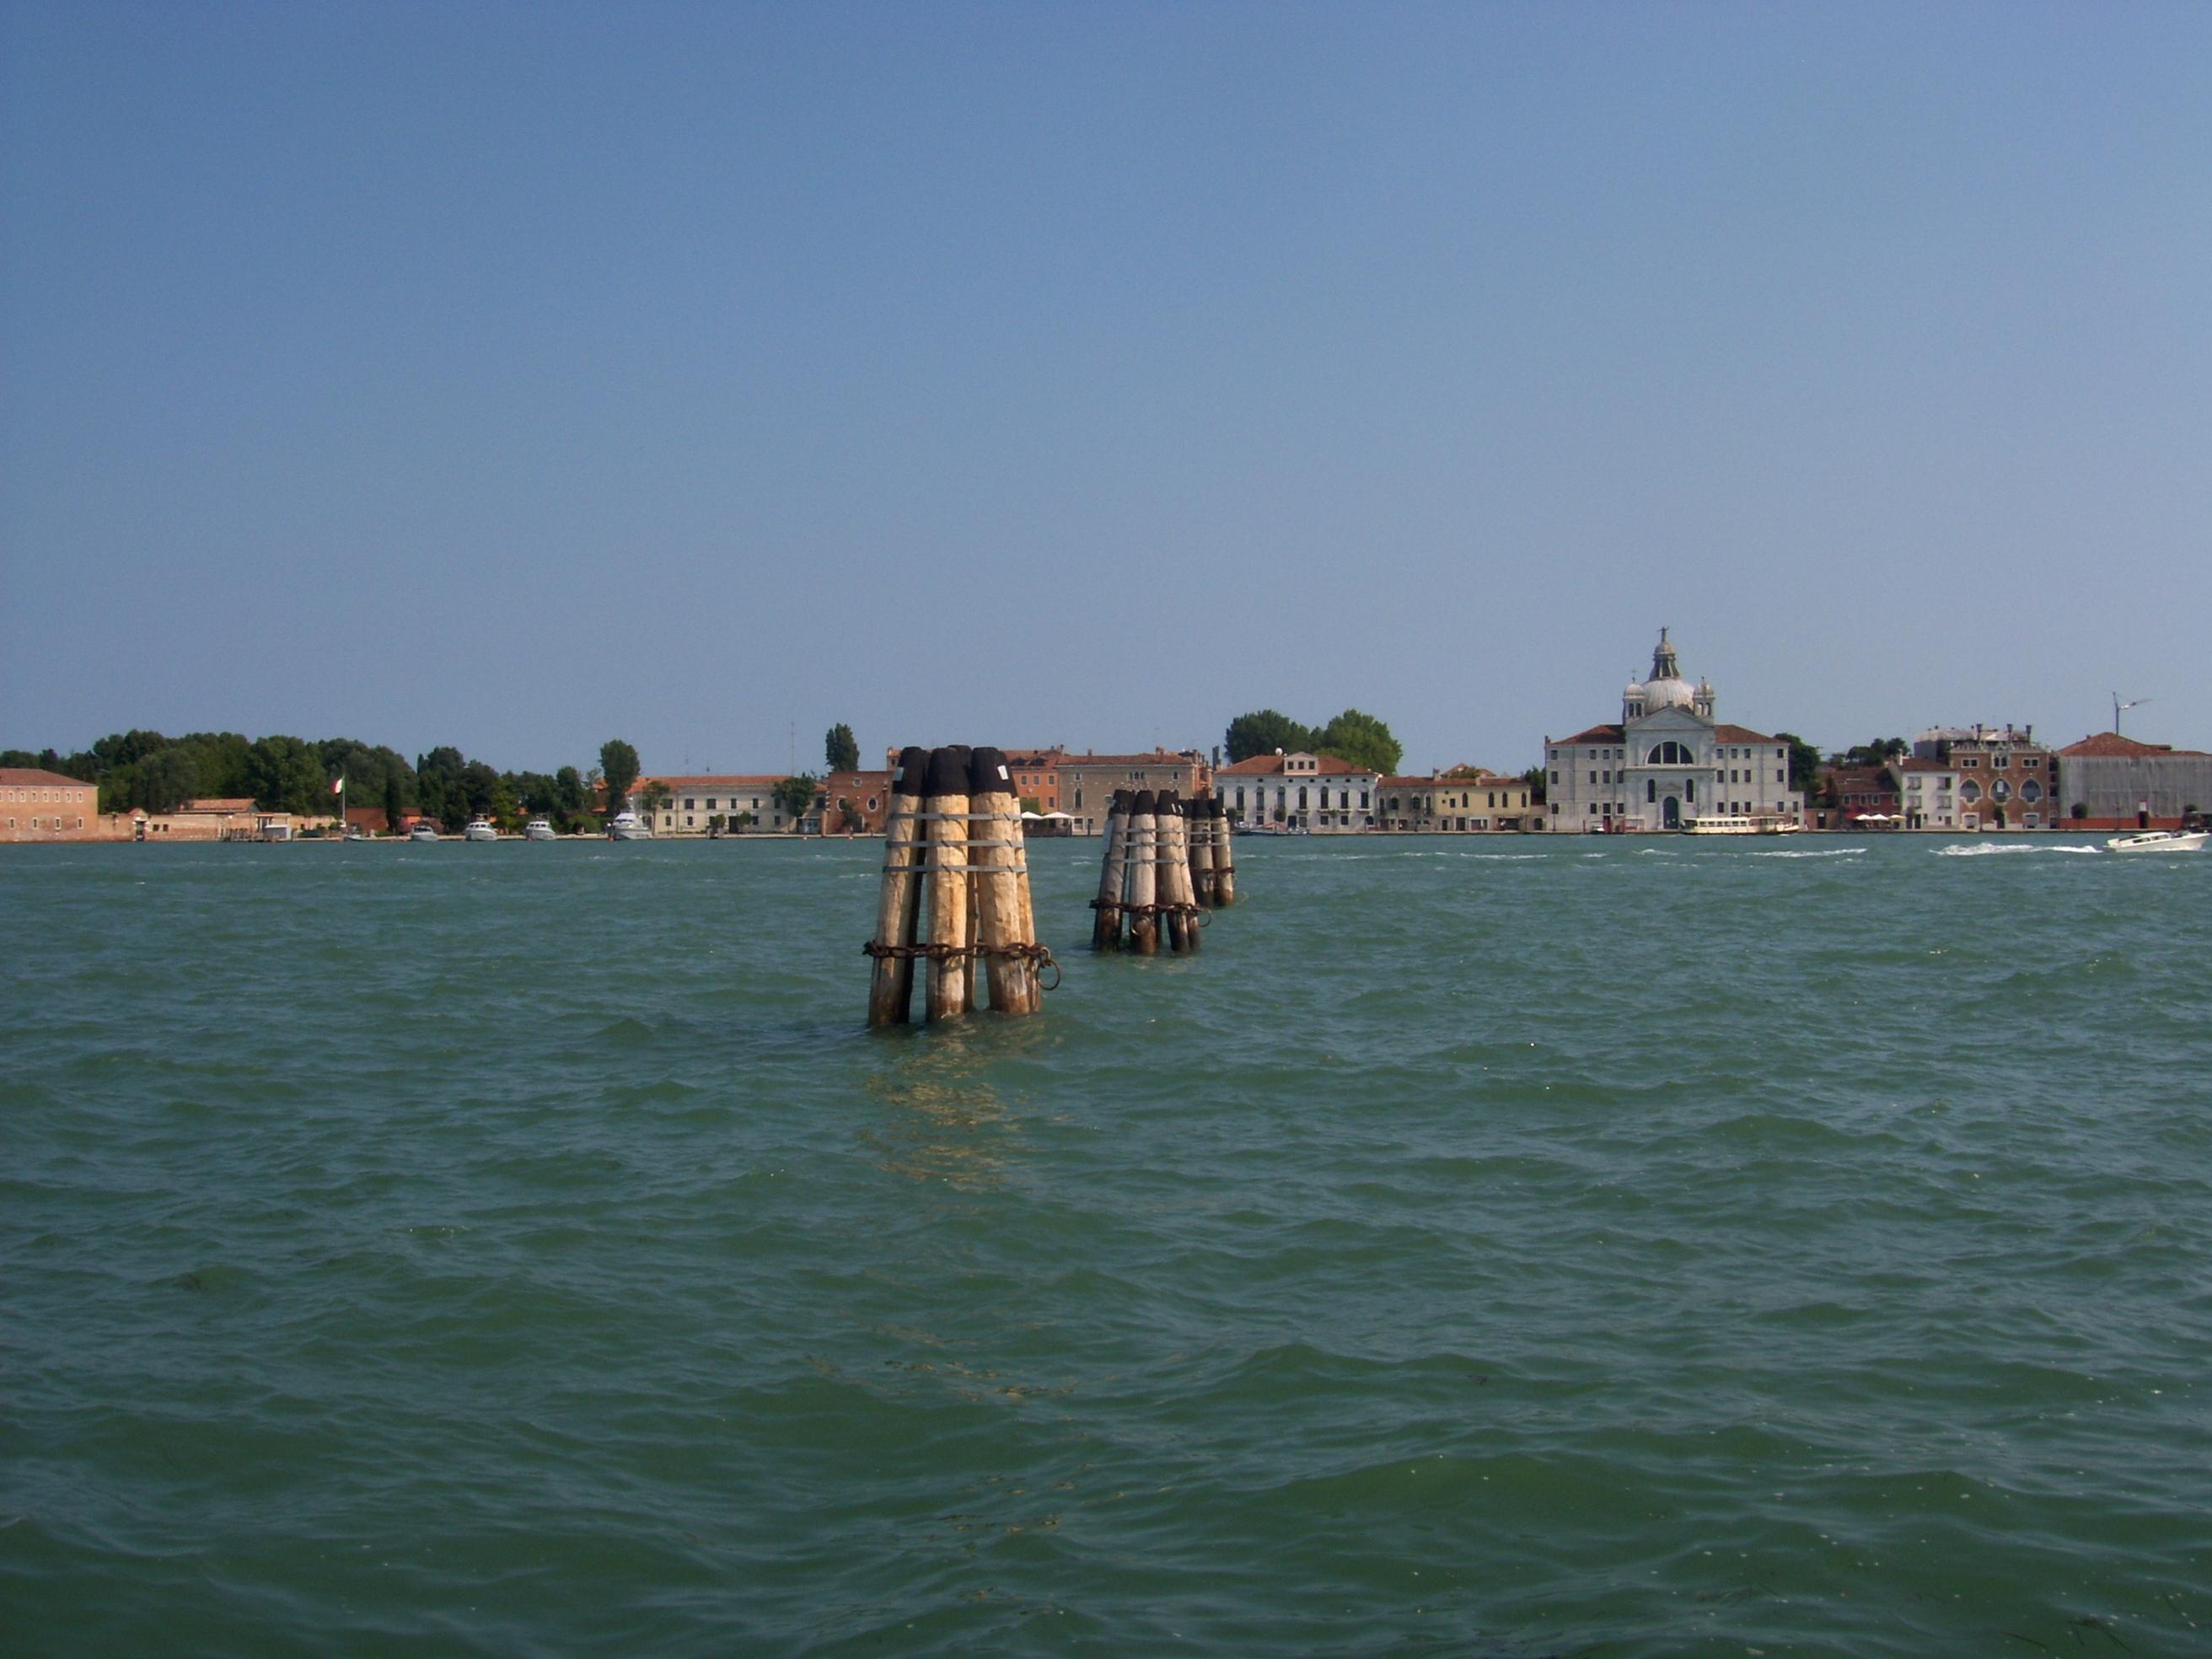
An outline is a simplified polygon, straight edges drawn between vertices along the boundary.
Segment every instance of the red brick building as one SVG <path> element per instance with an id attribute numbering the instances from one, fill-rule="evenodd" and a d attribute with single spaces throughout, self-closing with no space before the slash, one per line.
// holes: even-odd
<path id="1" fill-rule="evenodd" d="M 21 842 L 106 839 L 98 811 L 98 786 L 41 769 L 0 768 L 0 839 Z"/>
<path id="2" fill-rule="evenodd" d="M 1814 829 L 1891 829 L 1901 827 L 1902 791 L 1888 766 L 1822 766 L 1817 773 L 1814 798 L 1805 809 L 1808 827 Z"/>

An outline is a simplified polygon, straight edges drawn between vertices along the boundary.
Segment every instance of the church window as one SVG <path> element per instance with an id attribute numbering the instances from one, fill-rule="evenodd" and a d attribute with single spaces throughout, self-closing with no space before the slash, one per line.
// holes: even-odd
<path id="1" fill-rule="evenodd" d="M 1670 739 L 1654 745 L 1647 754 L 1646 763 L 1655 765 L 1687 765 L 1694 763 L 1692 755 L 1686 746 L 1679 742 Z"/>
<path id="2" fill-rule="evenodd" d="M 2023 800 L 2033 802 L 2039 800 L 2042 797 L 2042 790 L 2040 785 L 2035 781 L 2032 779 L 2022 785 L 2021 793 Z"/>
<path id="3" fill-rule="evenodd" d="M 1647 779 L 1646 787 L 1646 797 L 1647 804 L 1656 804 L 1656 780 Z"/>
<path id="4" fill-rule="evenodd" d="M 1694 779 L 1686 779 L 1684 782 L 1685 799 L 1692 804 L 1696 801 L 1696 782 Z"/>

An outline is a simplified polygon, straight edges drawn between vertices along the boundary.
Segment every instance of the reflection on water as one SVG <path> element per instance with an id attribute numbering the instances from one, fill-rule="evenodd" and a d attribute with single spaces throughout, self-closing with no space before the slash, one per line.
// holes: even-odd
<path id="1" fill-rule="evenodd" d="M 880 1034 L 891 1057 L 865 1082 L 867 1093 L 889 1109 L 874 1121 L 860 1126 L 855 1137 L 875 1155 L 877 1167 L 912 1180 L 948 1182 L 957 1188 L 978 1190 L 1001 1187 L 1021 1152 L 1024 1123 L 989 1074 L 994 1068 L 1040 1054 L 1051 1042 L 1042 1020 L 996 1018 L 987 1012 L 963 1020 Z"/>

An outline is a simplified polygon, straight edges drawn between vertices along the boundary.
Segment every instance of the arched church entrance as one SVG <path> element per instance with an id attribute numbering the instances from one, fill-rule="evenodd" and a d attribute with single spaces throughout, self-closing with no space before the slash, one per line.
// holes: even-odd
<path id="1" fill-rule="evenodd" d="M 1680 799 L 1670 793 L 1664 800 L 1662 812 L 1663 827 L 1672 831 L 1681 828 L 1681 814 Z"/>

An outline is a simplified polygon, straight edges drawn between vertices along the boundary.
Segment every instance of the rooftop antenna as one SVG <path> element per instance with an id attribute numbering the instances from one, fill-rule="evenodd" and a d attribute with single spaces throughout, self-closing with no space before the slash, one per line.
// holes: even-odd
<path id="1" fill-rule="evenodd" d="M 2119 735 L 2121 732 L 2121 715 L 2125 710 L 2145 705 L 2154 699 L 2148 697 L 2123 702 L 2116 690 L 2112 695 L 2114 708 L 2114 735 Z"/>

